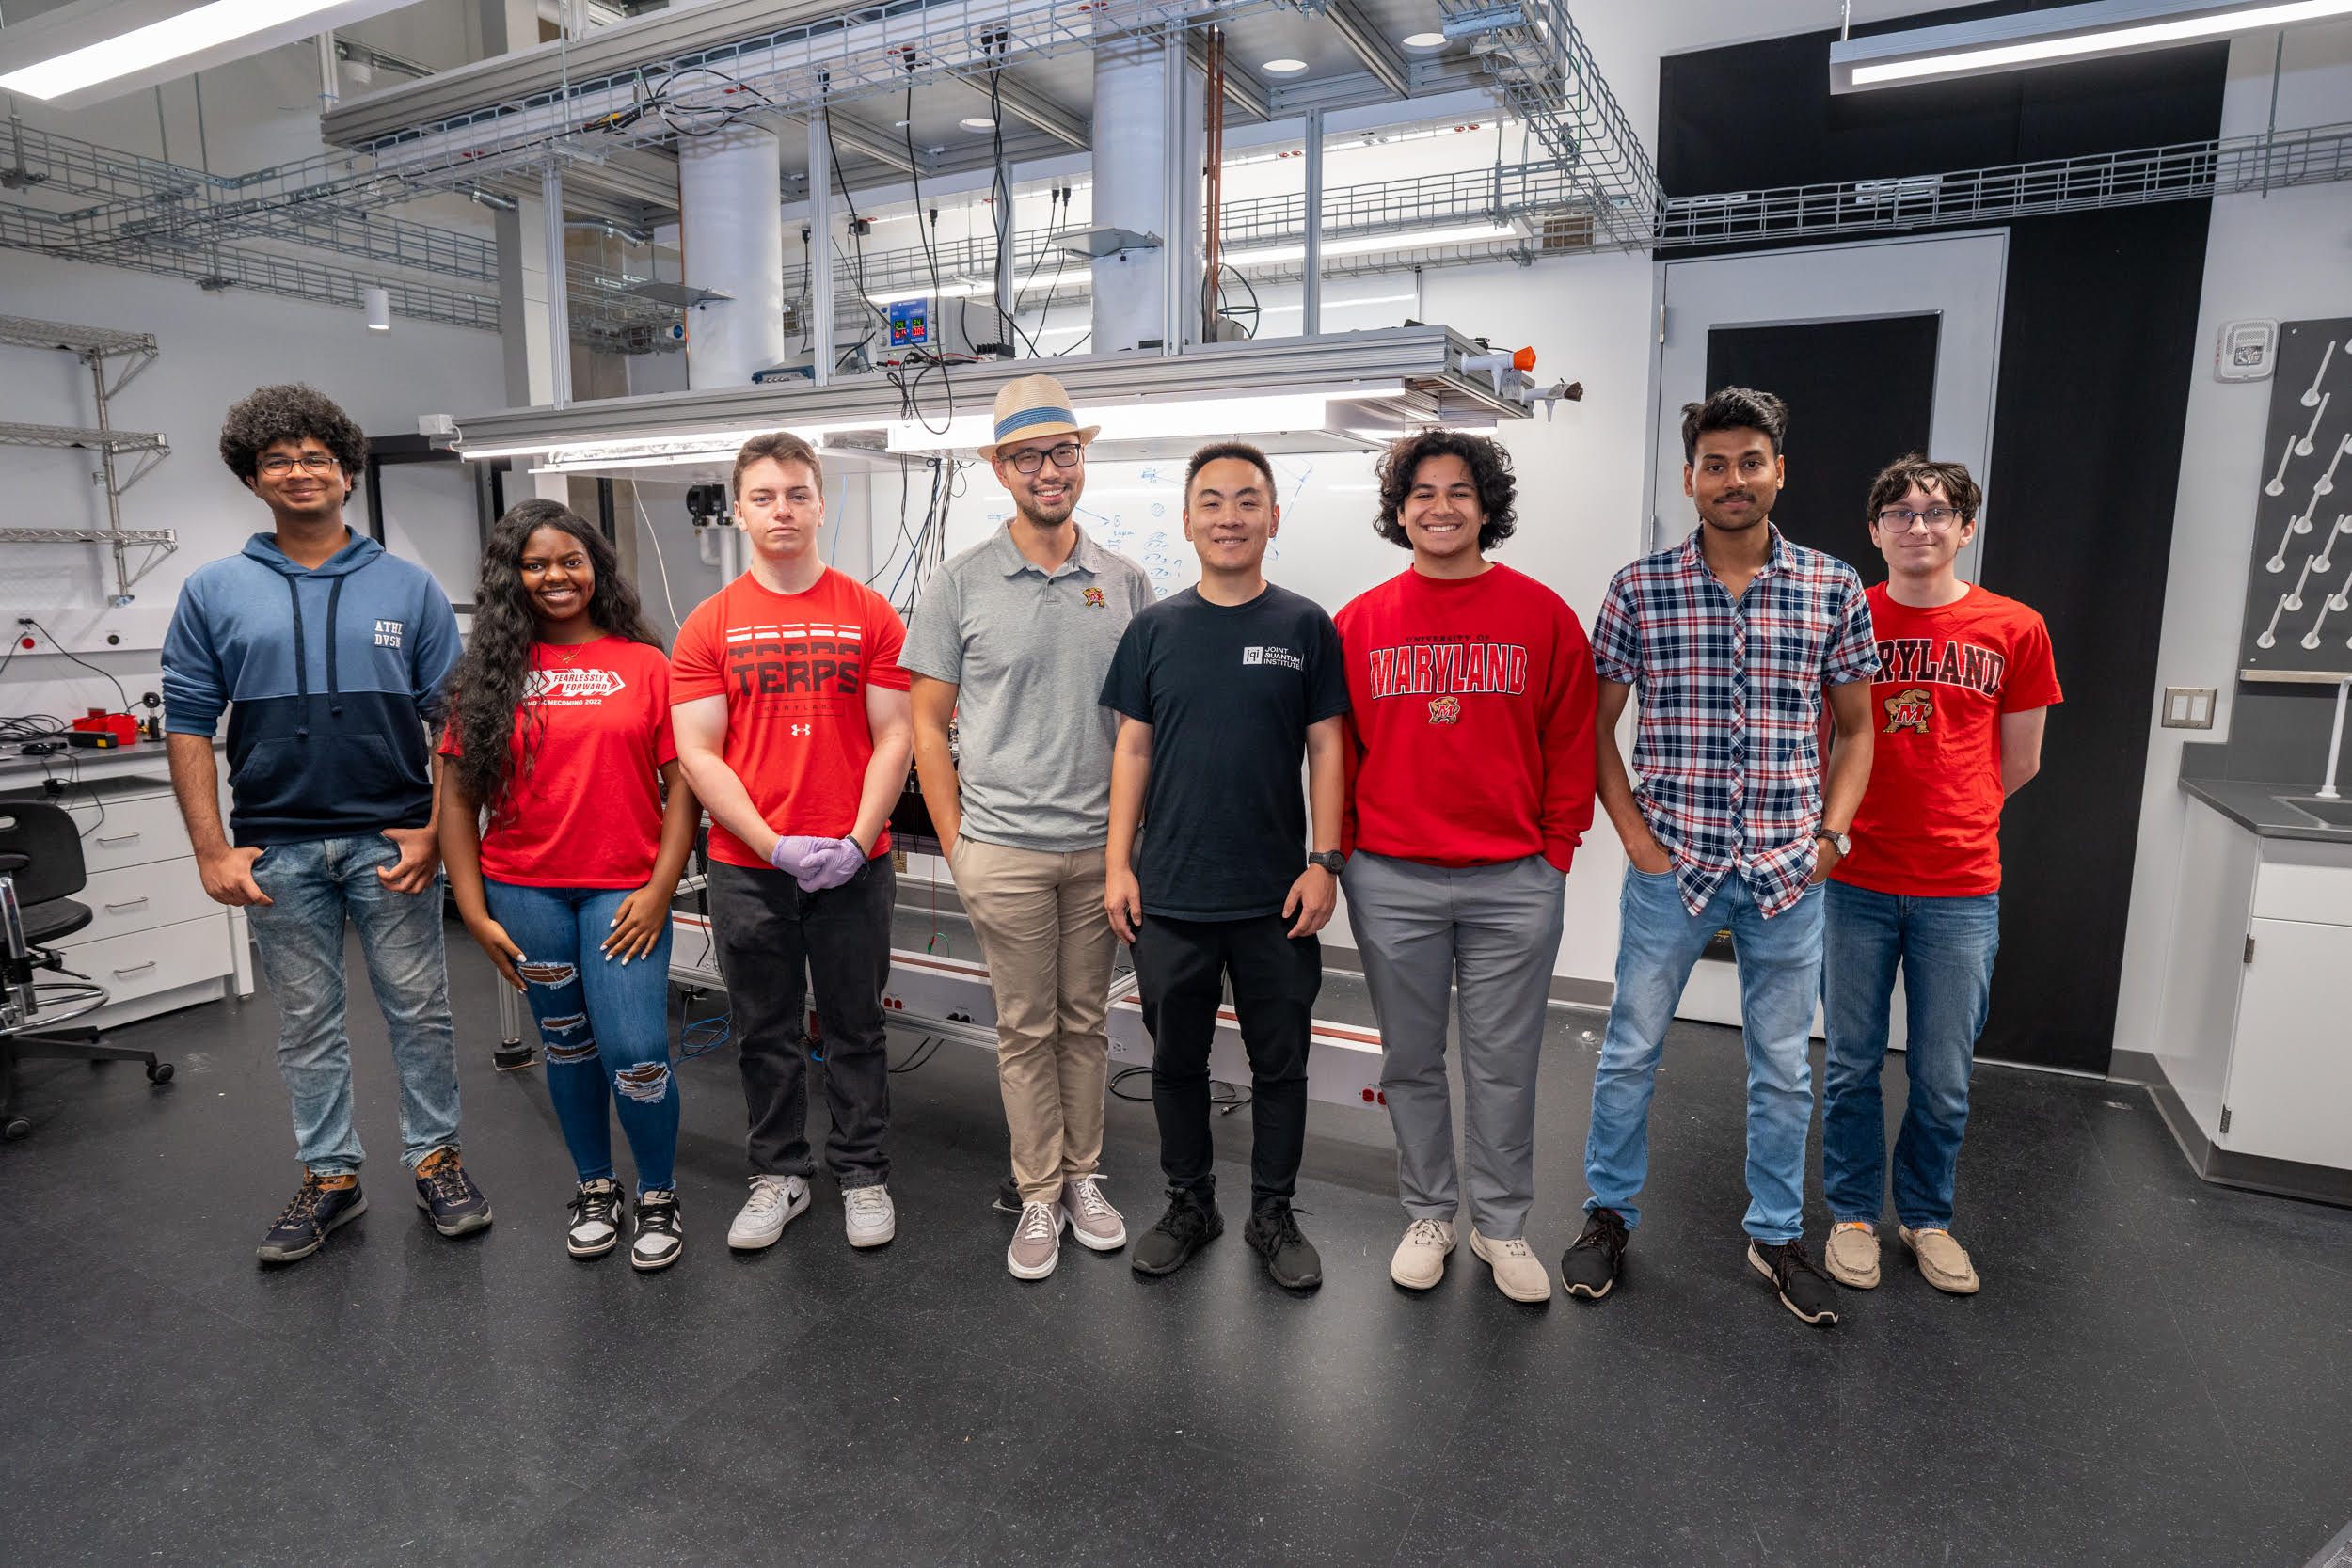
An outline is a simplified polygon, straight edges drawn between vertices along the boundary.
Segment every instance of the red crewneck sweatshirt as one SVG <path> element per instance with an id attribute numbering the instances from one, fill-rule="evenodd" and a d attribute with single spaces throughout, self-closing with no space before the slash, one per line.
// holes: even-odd
<path id="1" fill-rule="evenodd" d="M 1574 612 L 1556 594 L 1533 578 L 1498 563 L 1468 579 L 1436 579 L 1410 569 L 1351 601 L 1335 619 L 1343 645 L 1353 710 L 1348 721 L 1348 796 L 1342 847 L 1451 868 L 1500 863 L 1539 853 L 1564 874 L 1592 820 L 1595 793 L 1596 675 L 1589 642 Z"/>

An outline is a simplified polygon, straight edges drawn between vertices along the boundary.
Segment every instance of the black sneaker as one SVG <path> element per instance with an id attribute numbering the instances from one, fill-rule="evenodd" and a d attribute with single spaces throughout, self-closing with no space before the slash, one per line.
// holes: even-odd
<path id="1" fill-rule="evenodd" d="M 428 1154 L 414 1169 L 418 1207 L 426 1211 L 437 1230 L 444 1236 L 455 1236 L 485 1228 L 492 1223 L 491 1204 L 462 1169 L 457 1149 L 446 1146 Z"/>
<path id="2" fill-rule="evenodd" d="M 1215 1204 L 1213 1188 L 1192 1189 L 1169 1187 L 1168 1208 L 1158 1222 L 1138 1240 L 1130 1256 L 1134 1271 L 1150 1275 L 1165 1275 L 1184 1267 L 1203 1245 L 1223 1234 L 1223 1221 Z"/>
<path id="3" fill-rule="evenodd" d="M 592 1259 L 607 1255 L 618 1244 L 623 1201 L 617 1182 L 609 1177 L 580 1183 L 568 1206 L 573 1216 L 566 1231 L 566 1251 L 575 1259 Z"/>
<path id="4" fill-rule="evenodd" d="M 1801 1239 L 1776 1244 L 1750 1241 L 1747 1256 L 1752 1266 L 1773 1283 L 1781 1302 L 1790 1312 L 1808 1323 L 1830 1327 L 1838 1322 L 1836 1294 L 1829 1279 L 1806 1256 Z"/>
<path id="5" fill-rule="evenodd" d="M 1318 1251 L 1301 1235 L 1289 1198 L 1270 1196 L 1257 1199 L 1245 1227 L 1245 1241 L 1264 1259 L 1268 1274 L 1279 1286 L 1295 1291 L 1312 1290 L 1323 1283 Z"/>
<path id="6" fill-rule="evenodd" d="M 666 1268 L 676 1260 L 682 1250 L 682 1229 L 675 1189 L 647 1190 L 638 1196 L 631 1263 L 640 1272 L 652 1272 Z"/>
<path id="7" fill-rule="evenodd" d="M 1563 1255 L 1560 1267 L 1564 1288 L 1568 1295 L 1598 1300 L 1610 1292 L 1620 1275 L 1629 1234 L 1619 1212 L 1611 1208 L 1598 1207 L 1589 1211 L 1586 1224 L 1577 1241 Z"/>
<path id="8" fill-rule="evenodd" d="M 303 1184 L 256 1250 L 260 1260 L 266 1263 L 287 1263 L 306 1258 L 318 1249 L 329 1232 L 364 1212 L 368 1204 L 356 1180 L 347 1186 L 327 1186 L 336 1178 L 324 1178 L 306 1169 Z"/>

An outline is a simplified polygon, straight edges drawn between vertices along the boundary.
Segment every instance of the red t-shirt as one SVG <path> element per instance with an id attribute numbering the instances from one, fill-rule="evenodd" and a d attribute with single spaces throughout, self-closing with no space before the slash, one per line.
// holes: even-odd
<path id="1" fill-rule="evenodd" d="M 1596 673 L 1588 640 L 1572 610 L 1550 588 L 1504 565 L 1495 564 L 1472 578 L 1440 580 L 1409 569 L 1351 601 L 1336 617 L 1352 705 L 1347 727 L 1348 806 L 1343 821 L 1343 847 L 1451 867 L 1498 863 L 1539 853 L 1564 873 L 1592 819 L 1595 792 Z"/>
<path id="2" fill-rule="evenodd" d="M 516 710 L 508 797 L 480 845 L 483 876 L 509 884 L 552 887 L 632 888 L 644 884 L 658 854 L 663 813 L 657 770 L 677 755 L 671 734 L 670 662 L 659 647 L 608 636 L 579 645 L 533 644 L 534 673 Z M 439 748 L 444 755 L 463 754 L 453 727 Z"/>
<path id="3" fill-rule="evenodd" d="M 1873 761 L 1867 790 L 1851 828 L 1852 853 L 1836 867 L 1832 879 L 1899 896 L 1976 896 L 1997 892 L 2002 880 L 1997 830 L 2002 807 L 2000 715 L 2054 705 L 2062 700 L 2046 627 L 2037 611 L 1975 585 L 1952 605 L 1922 610 L 1898 604 L 1882 584 L 1867 591 L 1881 667 L 1872 688 Z"/>
<path id="4" fill-rule="evenodd" d="M 675 641 L 669 698 L 679 705 L 720 694 L 728 701 L 723 758 L 739 778 L 764 820 L 781 833 L 842 838 L 853 829 L 873 745 L 865 705 L 866 685 L 906 691 L 911 680 L 899 664 L 905 627 L 883 596 L 831 568 L 802 594 L 777 594 L 745 573 L 691 611 Z M 714 821 L 709 835 L 709 854 L 725 863 L 764 868 L 768 861 Z M 871 848 L 876 857 L 886 851 L 891 841 L 885 828 Z"/>

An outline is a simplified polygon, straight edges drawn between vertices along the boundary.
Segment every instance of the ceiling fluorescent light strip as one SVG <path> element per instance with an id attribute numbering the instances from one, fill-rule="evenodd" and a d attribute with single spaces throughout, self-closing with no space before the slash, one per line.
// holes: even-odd
<path id="1" fill-rule="evenodd" d="M 1483 225 L 1390 233 L 1360 238 L 1324 241 L 1321 251 L 1326 258 L 1464 244 L 1498 243 L 1521 237 L 1517 230 L 1508 226 Z M 1222 259 L 1236 266 L 1278 264 L 1304 260 L 1305 245 L 1301 243 L 1220 251 Z"/>
<path id="2" fill-rule="evenodd" d="M 551 462 L 634 463 L 671 457 L 688 461 L 706 460 L 709 453 L 729 455 L 753 436 L 782 428 L 810 438 L 845 430 L 879 428 L 882 420 L 778 423 L 747 429 L 683 433 L 655 436 L 634 437 L 609 436 L 475 447 L 459 442 L 458 454 L 469 462 L 524 456 L 542 456 Z"/>
<path id="3" fill-rule="evenodd" d="M 20 69 L 0 77 L 0 88 L 46 101 L 295 22 L 309 15 L 336 8 L 342 0 L 213 0 L 195 8 Z"/>
<path id="4" fill-rule="evenodd" d="M 2352 14 L 2352 0 L 2292 0 L 2288 3 L 2261 5 L 2146 22 L 2124 23 L 2062 36 L 1943 51 L 1910 58 L 1852 65 L 1850 78 L 1855 87 L 1883 86 L 2047 63 L 2090 55 L 2121 53 L 2211 39 L 2240 32 L 2264 30 Z M 2056 24 L 2068 8 L 2022 15 Z"/>
<path id="5" fill-rule="evenodd" d="M 1295 389 L 1270 395 L 1082 404 L 1079 418 L 1101 427 L 1098 440 L 1115 441 L 1325 429 L 1330 417 L 1329 404 L 1394 396 L 1398 388 L 1394 384 L 1369 388 Z M 981 413 L 957 416 L 941 431 L 912 420 L 895 421 L 888 427 L 887 447 L 892 451 L 931 452 L 974 448 L 993 439 L 993 415 Z"/>

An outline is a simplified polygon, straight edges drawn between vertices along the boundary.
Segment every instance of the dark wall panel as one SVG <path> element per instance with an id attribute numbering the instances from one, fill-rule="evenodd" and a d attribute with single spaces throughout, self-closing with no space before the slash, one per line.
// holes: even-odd
<path id="1" fill-rule="evenodd" d="M 2112 1042 L 2173 512 L 2210 204 L 2197 200 L 2033 219 L 2012 224 L 1990 479 L 1997 506 L 1983 562 L 1986 586 L 2033 606 L 2048 618 L 2068 702 L 2052 715 L 2042 775 L 2011 802 L 2004 826 L 2003 940 L 1983 1056 L 2102 1072 Z M 1661 62 L 1661 180 L 1677 196 L 1940 172 L 2017 161 L 2195 141 L 2217 135 L 2227 47 L 2211 45 L 1833 100 L 1827 90 L 1828 31 L 1669 57 Z M 1908 18 L 1899 26 L 2041 8 L 2010 4 Z"/>

